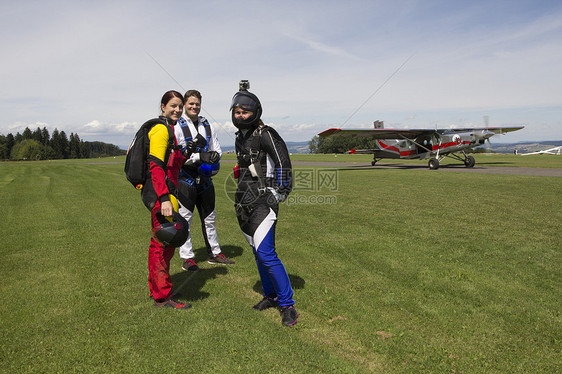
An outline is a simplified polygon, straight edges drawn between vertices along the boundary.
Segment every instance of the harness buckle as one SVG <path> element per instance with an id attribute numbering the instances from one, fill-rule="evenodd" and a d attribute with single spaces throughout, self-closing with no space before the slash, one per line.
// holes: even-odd
<path id="1" fill-rule="evenodd" d="M 259 153 L 261 153 L 257 150 L 254 150 L 250 149 L 249 152 L 250 157 L 252 162 L 257 161 L 259 157 Z"/>

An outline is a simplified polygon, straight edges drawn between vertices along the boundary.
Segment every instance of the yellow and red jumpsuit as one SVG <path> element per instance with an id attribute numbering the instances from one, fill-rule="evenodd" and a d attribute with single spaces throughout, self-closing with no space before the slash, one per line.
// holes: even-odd
<path id="1" fill-rule="evenodd" d="M 149 152 L 149 170 L 151 186 L 145 186 L 144 188 L 151 187 L 157 197 L 151 210 L 151 217 L 152 231 L 159 223 L 156 214 L 161 208 L 161 204 L 166 201 L 171 201 L 174 210 L 178 212 L 178 203 L 173 190 L 177 182 L 180 169 L 186 159 L 178 150 L 172 149 L 168 161 L 166 158 L 170 141 L 170 133 L 164 124 L 156 124 L 148 133 L 150 147 Z M 175 247 L 169 246 L 165 247 L 152 235 L 150 242 L 148 260 L 148 268 L 149 272 L 148 279 L 150 294 L 155 300 L 160 301 L 169 298 L 172 286 L 169 273 L 170 261 L 174 254 Z M 178 144 L 174 138 L 172 144 Z"/>

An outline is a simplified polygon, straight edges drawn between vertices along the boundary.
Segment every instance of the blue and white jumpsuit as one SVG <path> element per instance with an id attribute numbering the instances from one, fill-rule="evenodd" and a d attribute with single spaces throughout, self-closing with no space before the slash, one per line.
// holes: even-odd
<path id="1" fill-rule="evenodd" d="M 214 257 L 221 253 L 215 222 L 216 218 L 215 203 L 215 189 L 211 178 L 199 176 L 197 170 L 201 163 L 200 152 L 217 151 L 222 157 L 222 151 L 216 133 L 205 117 L 199 116 L 196 124 L 184 114 L 178 121 L 174 129 L 178 145 L 182 147 L 186 147 L 186 139 L 183 128 L 187 126 L 187 133 L 194 137 L 203 138 L 206 145 L 192 155 L 185 163 L 180 173 L 178 187 L 178 199 L 180 203 L 179 213 L 187 220 L 192 228 L 191 221 L 196 206 L 200 216 L 206 247 L 209 257 Z M 188 239 L 179 249 L 179 255 L 182 260 L 193 259 L 194 255 L 191 239 L 191 228 Z M 197 141 L 188 137 L 188 140 Z"/>
<path id="2" fill-rule="evenodd" d="M 289 306 L 294 304 L 292 287 L 285 267 L 277 255 L 275 245 L 275 230 L 280 201 L 284 199 L 290 192 L 292 188 L 292 168 L 286 144 L 275 130 L 265 125 L 260 121 L 258 125 L 236 133 L 236 148 L 239 170 L 238 185 L 235 197 L 235 204 L 237 216 L 241 230 L 253 250 L 262 284 L 264 295 L 278 298 L 279 306 Z"/>

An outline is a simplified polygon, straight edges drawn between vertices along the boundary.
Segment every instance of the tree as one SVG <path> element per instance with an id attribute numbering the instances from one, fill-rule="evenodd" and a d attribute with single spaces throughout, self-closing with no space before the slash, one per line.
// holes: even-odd
<path id="1" fill-rule="evenodd" d="M 32 136 L 31 138 L 37 141 L 42 144 L 44 144 L 43 140 L 42 139 L 42 133 L 40 128 L 38 126 L 37 128 L 34 132 L 33 130 Z"/>
<path id="2" fill-rule="evenodd" d="M 5 143 L 1 143 L 0 141 L 0 160 L 4 160 L 9 159 L 9 154 L 8 149 Z"/>
<path id="3" fill-rule="evenodd" d="M 14 138 L 13 136 L 10 132 L 7 136 L 1 135 L 0 136 L 0 159 L 2 160 L 6 160 L 10 158 L 10 154 L 14 144 Z"/>
<path id="4" fill-rule="evenodd" d="M 49 145 L 53 150 L 55 159 L 59 159 L 63 157 L 60 142 L 60 134 L 57 128 L 55 128 L 50 139 Z"/>
<path id="5" fill-rule="evenodd" d="M 32 139 L 25 139 L 14 146 L 11 153 L 10 158 L 13 160 L 38 160 L 44 158 L 45 154 L 44 146 L 36 140 Z"/>
<path id="6" fill-rule="evenodd" d="M 67 138 L 66 133 L 55 128 L 51 137 L 45 126 L 43 129 L 38 128 L 33 132 L 28 128 L 24 129 L 23 135 L 18 132 L 15 137 L 10 132 L 7 136 L 0 135 L 0 159 L 22 160 L 76 158 L 104 157 L 126 155 L 125 151 L 114 145 L 101 142 L 83 142 L 77 134 L 71 132 L 70 140 Z"/>
<path id="7" fill-rule="evenodd" d="M 59 132 L 56 127 L 51 138 L 50 145 L 54 152 L 54 159 L 60 159 L 67 158 L 68 152 L 68 140 L 64 131 Z"/>
<path id="8" fill-rule="evenodd" d="M 50 140 L 50 136 L 48 131 L 46 127 L 43 127 L 42 131 L 41 129 L 42 135 L 41 137 L 42 141 L 43 146 L 44 145 L 48 145 Z"/>
<path id="9" fill-rule="evenodd" d="M 7 158 L 9 158 L 10 154 L 11 151 L 15 143 L 15 141 L 14 137 L 10 132 L 6 137 L 7 155 L 6 159 Z"/>
<path id="10" fill-rule="evenodd" d="M 358 136 L 342 137 L 337 136 L 321 137 L 316 136 L 308 143 L 312 153 L 322 153 L 326 154 L 331 153 L 344 153 L 352 149 L 371 149 L 376 148 L 375 141 L 377 140 L 366 137 L 356 137 Z"/>
<path id="11" fill-rule="evenodd" d="M 90 158 L 90 150 L 86 142 L 85 142 L 81 140 L 80 143 L 80 154 L 82 158 Z"/>
<path id="12" fill-rule="evenodd" d="M 27 139 L 31 139 L 33 138 L 31 130 L 30 131 L 29 127 L 26 127 L 23 132 L 22 136 L 24 140 Z"/>
<path id="13" fill-rule="evenodd" d="M 318 153 L 318 149 L 320 141 L 320 137 L 316 135 L 316 136 L 313 137 L 309 143 L 309 147 L 310 153 Z"/>
<path id="14" fill-rule="evenodd" d="M 60 138 L 61 146 L 63 157 L 65 159 L 69 158 L 70 151 L 69 150 L 69 143 L 68 138 L 65 132 L 61 130 L 60 134 Z"/>
<path id="15" fill-rule="evenodd" d="M 4 160 L 5 159 L 9 158 L 9 154 L 7 144 L 6 136 L 0 135 L 0 159 Z"/>
<path id="16" fill-rule="evenodd" d="M 75 159 L 81 158 L 80 147 L 80 139 L 78 135 L 73 133 L 71 133 L 69 143 L 69 152 L 70 158 Z"/>

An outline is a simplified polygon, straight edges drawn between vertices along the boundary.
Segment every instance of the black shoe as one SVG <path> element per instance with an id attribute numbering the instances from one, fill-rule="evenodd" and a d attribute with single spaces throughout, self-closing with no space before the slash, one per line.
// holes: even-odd
<path id="1" fill-rule="evenodd" d="M 278 306 L 278 301 L 276 296 L 275 298 L 265 295 L 262 300 L 252 307 L 257 310 L 262 311 L 269 308 L 276 307 Z"/>
<path id="2" fill-rule="evenodd" d="M 228 259 L 225 255 L 221 253 L 222 254 L 209 258 L 208 261 L 209 264 L 222 264 L 224 265 L 232 264 L 236 263 L 232 260 Z"/>
<path id="3" fill-rule="evenodd" d="M 181 268 L 185 271 L 199 271 L 200 269 L 197 264 L 193 259 L 186 259 L 183 264 Z"/>
<path id="4" fill-rule="evenodd" d="M 154 306 L 163 307 L 167 307 L 177 309 L 187 309 L 191 307 L 190 303 L 180 302 L 171 298 L 167 299 L 165 299 L 160 302 L 155 300 L 154 302 Z"/>
<path id="5" fill-rule="evenodd" d="M 179 292 L 175 292 L 177 293 L 172 293 L 173 297 L 175 298 L 179 298 L 184 297 L 182 296 L 184 295 Z M 153 299 L 153 295 L 149 295 L 149 298 L 152 299 Z"/>
<path id="6" fill-rule="evenodd" d="M 295 308 L 291 305 L 292 306 L 287 306 L 281 307 L 279 308 L 281 316 L 282 316 L 282 324 L 286 326 L 292 326 L 296 324 L 297 320 L 298 314 Z"/>

